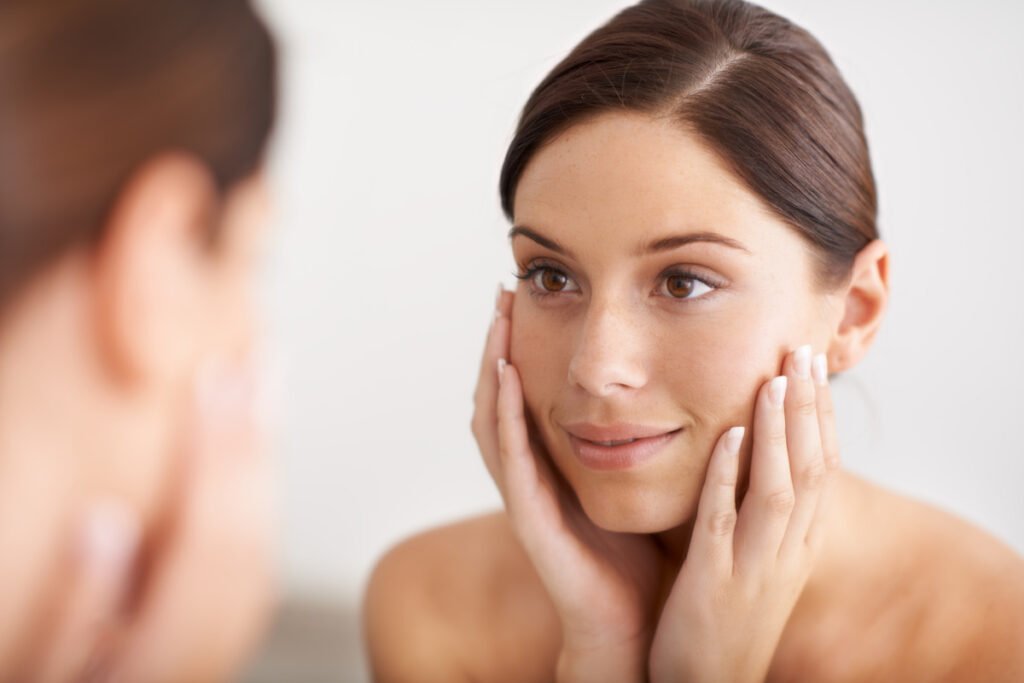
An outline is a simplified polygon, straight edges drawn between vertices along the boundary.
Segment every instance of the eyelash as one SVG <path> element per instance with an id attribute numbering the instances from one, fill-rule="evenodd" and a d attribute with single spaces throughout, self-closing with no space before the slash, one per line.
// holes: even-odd
<path id="1" fill-rule="evenodd" d="M 531 295 L 538 299 L 542 299 L 560 294 L 560 292 L 551 292 L 538 287 L 534 283 L 534 278 L 538 275 L 545 272 L 551 272 L 558 273 L 570 280 L 573 279 L 563 270 L 553 266 L 537 262 L 533 262 L 524 269 L 514 275 L 517 279 L 527 282 L 530 287 L 529 291 Z"/>
<path id="2" fill-rule="evenodd" d="M 519 272 L 513 274 L 517 279 L 528 282 L 530 286 L 530 294 L 536 298 L 542 299 L 560 294 L 561 292 L 548 291 L 536 286 L 533 281 L 536 276 L 546 271 L 555 272 L 570 280 L 573 278 L 562 268 L 541 262 L 533 262 Z M 659 291 L 667 280 L 673 277 L 678 277 L 702 283 L 713 291 L 723 288 L 727 283 L 705 275 L 699 275 L 693 271 L 683 267 L 673 267 L 659 275 Z M 679 298 L 668 295 L 667 298 L 679 303 L 695 301 L 706 297 L 709 292 L 696 297 Z"/>

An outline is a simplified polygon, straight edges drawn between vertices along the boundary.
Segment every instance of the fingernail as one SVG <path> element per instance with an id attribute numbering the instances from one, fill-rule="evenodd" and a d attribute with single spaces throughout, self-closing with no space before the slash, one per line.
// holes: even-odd
<path id="1" fill-rule="evenodd" d="M 812 349 L 810 345 L 804 345 L 795 350 L 793 354 L 794 364 L 794 369 L 798 377 L 802 379 L 809 379 L 811 375 L 811 363 Z"/>
<path id="2" fill-rule="evenodd" d="M 738 453 L 745 434 L 745 427 L 738 426 L 730 429 L 726 438 L 726 446 L 727 452 L 733 455 L 739 454 Z"/>
<path id="3" fill-rule="evenodd" d="M 496 323 L 502 316 L 502 311 L 500 306 L 503 293 L 504 293 L 504 286 L 499 282 L 497 289 L 495 300 L 495 304 L 492 319 L 490 324 L 490 328 L 492 331 Z"/>
<path id="4" fill-rule="evenodd" d="M 503 378 L 503 376 L 507 363 L 504 358 L 499 358 L 497 364 L 499 384 Z"/>
<path id="5" fill-rule="evenodd" d="M 111 581 L 120 581 L 128 572 L 138 550 L 140 537 L 140 525 L 136 517 L 122 504 L 106 501 L 102 501 L 92 504 L 86 513 L 80 532 L 80 549 L 88 571 Z"/>
<path id="6" fill-rule="evenodd" d="M 769 392 L 770 398 L 774 405 L 778 406 L 782 406 L 784 402 L 787 388 L 787 376 L 780 376 L 773 379 L 770 384 Z"/>
<path id="7" fill-rule="evenodd" d="M 814 381 L 819 385 L 823 386 L 827 384 L 828 380 L 828 368 L 827 357 L 823 352 L 814 357 L 813 362 L 813 371 Z"/>

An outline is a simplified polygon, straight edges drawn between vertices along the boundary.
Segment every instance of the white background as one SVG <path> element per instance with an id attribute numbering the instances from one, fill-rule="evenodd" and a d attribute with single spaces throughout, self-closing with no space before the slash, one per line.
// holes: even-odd
<path id="1" fill-rule="evenodd" d="M 423 528 L 495 507 L 500 502 L 474 448 L 468 427 L 478 357 L 498 281 L 513 281 L 496 188 L 498 171 L 518 113 L 532 87 L 578 40 L 624 5 L 609 0 L 419 1 L 266 0 L 262 3 L 285 51 L 283 111 L 271 165 L 280 205 L 267 280 L 271 324 L 288 373 L 280 451 L 283 506 L 283 565 L 289 590 L 354 606 L 375 558 L 394 542 Z M 883 484 L 955 511 L 1024 551 L 1024 448 L 1021 444 L 1024 326 L 1024 220 L 1020 209 L 1024 179 L 1024 40 L 1024 3 L 1012 2 L 778 0 L 766 5 L 810 29 L 829 49 L 863 105 L 881 199 L 880 228 L 892 249 L 893 299 L 885 329 L 866 363 L 836 385 L 846 466 Z"/>

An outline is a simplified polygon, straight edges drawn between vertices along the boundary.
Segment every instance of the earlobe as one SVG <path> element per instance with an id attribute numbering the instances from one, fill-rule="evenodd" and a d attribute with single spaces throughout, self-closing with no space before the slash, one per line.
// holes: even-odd
<path id="1" fill-rule="evenodd" d="M 133 382 L 163 381 L 183 371 L 199 342 L 203 293 L 206 289 L 204 258 L 217 207 L 217 191 L 211 174 L 201 162 L 184 154 L 165 154 L 144 164 L 127 183 L 116 201 L 95 254 L 94 266 L 98 341 L 104 364 L 121 381 Z"/>
<path id="2" fill-rule="evenodd" d="M 846 371 L 858 364 L 871 346 L 883 321 L 889 298 L 889 268 L 888 249 L 884 242 L 875 239 L 859 252 L 852 267 L 850 282 L 843 288 L 842 315 L 828 352 L 829 368 L 835 372 Z"/>

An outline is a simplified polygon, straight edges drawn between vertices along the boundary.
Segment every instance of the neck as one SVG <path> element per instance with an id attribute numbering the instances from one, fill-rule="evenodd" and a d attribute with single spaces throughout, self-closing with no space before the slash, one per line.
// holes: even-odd
<path id="1" fill-rule="evenodd" d="M 72 476 L 78 460 L 71 455 L 91 445 L 84 441 L 80 423 L 95 402 L 79 402 L 83 380 L 79 353 L 75 352 L 74 345 L 82 346 L 88 329 L 81 313 L 82 303 L 67 295 L 71 276 L 56 269 L 52 273 L 33 282 L 6 308 L 0 322 L 0 463 L 15 463 L 29 457 L 40 470 L 53 463 Z"/>
<path id="2" fill-rule="evenodd" d="M 74 546 L 71 537 L 79 510 L 77 497 L 82 460 L 75 451 L 78 428 L 67 420 L 73 388 L 58 380 L 71 377 L 73 361 L 65 354 L 54 353 L 57 344 L 78 338 L 81 332 L 60 321 L 69 317 L 67 302 L 49 296 L 55 285 L 43 282 L 9 301 L 0 320 L 0 546 L 4 556 L 0 586 L 0 599 L 5 617 L 0 622 L 0 661 L 11 662 L 13 654 L 27 647 L 20 634 L 29 633 L 38 625 L 27 620 L 47 609 L 46 601 L 53 598 L 56 568 L 67 567 Z"/>
<path id="3" fill-rule="evenodd" d="M 681 566 L 687 555 L 695 521 L 691 519 L 679 526 L 653 535 L 656 542 L 662 551 L 667 564 L 672 567 L 677 567 Z"/>
<path id="4" fill-rule="evenodd" d="M 43 480 L 50 482 L 36 498 L 55 509 L 67 504 L 79 514 L 84 503 L 112 497 L 138 511 L 144 524 L 151 519 L 167 460 L 157 446 L 166 442 L 159 411 L 146 393 L 118 382 L 104 364 L 96 329 L 97 321 L 88 283 L 88 266 L 84 259 L 70 258 L 48 270 L 19 292 L 0 317 L 0 471 L 10 482 Z M 18 512 L 12 519 L 33 519 L 25 512 Z"/>
<path id="5" fill-rule="evenodd" d="M 869 517 L 874 496 L 871 485 L 858 477 L 841 469 L 836 475 L 835 483 L 828 500 L 823 500 L 819 505 L 825 504 L 822 510 L 823 537 L 820 550 L 797 607 L 810 612 L 836 594 L 846 580 L 851 578 L 851 568 L 863 579 L 865 566 L 873 566 L 874 562 L 865 558 L 872 551 L 869 542 L 875 535 L 873 529 L 874 523 Z"/>

